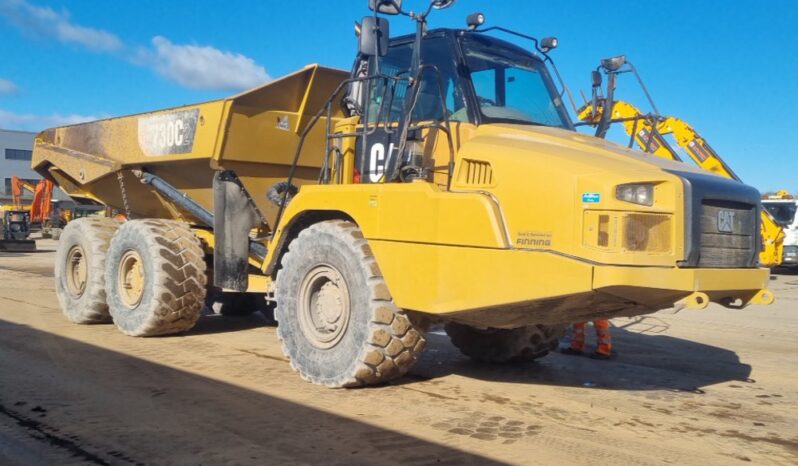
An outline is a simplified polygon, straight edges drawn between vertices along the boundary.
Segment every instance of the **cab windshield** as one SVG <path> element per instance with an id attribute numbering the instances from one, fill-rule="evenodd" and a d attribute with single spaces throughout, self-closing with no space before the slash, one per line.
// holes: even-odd
<path id="1" fill-rule="evenodd" d="M 764 206 L 768 211 L 781 226 L 786 227 L 792 225 L 795 218 L 798 207 L 795 202 L 763 202 Z"/>
<path id="2" fill-rule="evenodd" d="M 533 56 L 506 43 L 475 34 L 467 34 L 462 39 L 462 48 L 483 121 L 488 122 L 503 122 L 572 128 L 570 119 L 543 63 Z"/>

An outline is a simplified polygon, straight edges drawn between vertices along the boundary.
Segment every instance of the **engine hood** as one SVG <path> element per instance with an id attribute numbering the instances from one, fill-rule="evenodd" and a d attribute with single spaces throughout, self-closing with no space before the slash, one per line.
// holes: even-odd
<path id="1" fill-rule="evenodd" d="M 701 174 L 706 175 L 706 171 L 687 163 L 669 160 L 602 139 L 564 129 L 540 126 L 505 124 L 491 124 L 478 127 L 475 136 L 466 144 L 478 146 L 489 146 L 495 150 L 501 148 L 512 148 L 512 152 L 524 156 L 531 157 L 539 163 L 567 163 L 571 168 L 571 173 L 587 174 L 605 172 L 614 172 L 630 170 L 662 170 Z"/>
<path id="2" fill-rule="evenodd" d="M 755 208 L 759 198 L 756 190 L 739 182 L 710 173 L 687 163 L 669 160 L 597 138 L 562 129 L 525 125 L 491 124 L 479 126 L 458 153 L 458 165 L 453 183 L 455 190 L 488 192 L 500 206 L 511 244 L 517 249 L 537 248 L 583 258 L 600 263 L 672 266 L 684 263 L 685 259 L 697 262 L 702 206 L 706 200 L 744 203 Z M 615 215 L 619 212 L 658 215 L 672 220 L 672 247 L 660 254 L 627 254 L 622 251 L 608 252 L 590 243 L 586 238 L 592 234 L 591 219 L 597 215 Z M 640 183 L 653 185 L 653 205 L 640 205 L 616 199 L 618 185 Z"/>

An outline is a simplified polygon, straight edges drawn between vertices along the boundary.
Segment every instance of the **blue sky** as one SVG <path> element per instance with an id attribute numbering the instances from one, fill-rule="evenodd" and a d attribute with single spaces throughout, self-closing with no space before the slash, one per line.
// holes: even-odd
<path id="1" fill-rule="evenodd" d="M 0 127 L 32 130 L 85 119 L 132 113 L 220 97 L 315 62 L 349 69 L 356 46 L 352 23 L 367 13 L 367 0 L 245 1 L 212 1 L 0 0 Z M 589 94 L 589 73 L 602 57 L 625 53 L 642 74 L 661 112 L 678 116 L 692 123 L 745 181 L 763 191 L 785 188 L 798 193 L 798 154 L 794 114 L 798 106 L 798 58 L 794 55 L 798 39 L 798 1 L 788 0 L 731 2 L 718 0 L 674 0 L 664 3 L 632 1 L 599 2 L 591 1 L 548 2 L 525 0 L 459 0 L 453 7 L 433 15 L 430 26 L 461 27 L 468 12 L 483 11 L 489 25 L 500 25 L 536 36 L 557 35 L 561 45 L 553 54 L 565 80 L 578 97 L 580 89 Z M 630 76 L 622 81 L 619 96 L 646 107 Z M 411 31 L 410 22 L 402 18 L 391 18 L 392 36 Z M 419 9 L 426 0 L 405 0 L 405 7 Z"/>

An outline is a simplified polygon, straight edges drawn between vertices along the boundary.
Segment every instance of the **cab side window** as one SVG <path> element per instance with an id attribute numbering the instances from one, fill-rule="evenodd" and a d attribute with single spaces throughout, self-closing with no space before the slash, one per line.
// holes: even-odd
<path id="1" fill-rule="evenodd" d="M 444 117 L 444 104 L 452 120 L 457 115 L 466 120 L 465 99 L 457 84 L 456 69 L 448 41 L 443 38 L 429 38 L 422 43 L 421 55 L 423 68 L 419 85 L 419 93 L 413 114 L 413 121 L 441 121 Z M 371 82 L 368 103 L 368 122 L 386 121 L 393 122 L 399 120 L 407 89 L 407 73 L 410 66 L 412 51 L 412 42 L 391 47 L 387 55 L 379 58 L 380 74 L 405 79 L 393 80 L 376 79 Z"/>

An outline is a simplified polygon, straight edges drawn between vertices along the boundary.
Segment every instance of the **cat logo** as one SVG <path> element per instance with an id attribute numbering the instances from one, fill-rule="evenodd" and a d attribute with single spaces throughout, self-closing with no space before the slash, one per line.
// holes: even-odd
<path id="1" fill-rule="evenodd" d="M 719 232 L 732 233 L 734 230 L 733 226 L 734 224 L 734 220 L 735 212 L 727 210 L 719 210 L 718 213 L 718 224 L 717 222 Z"/>

